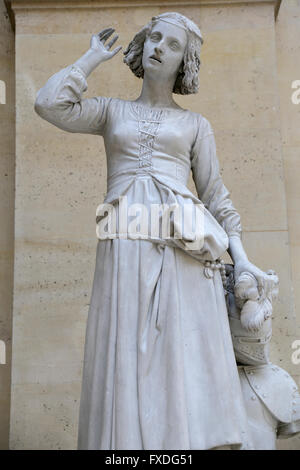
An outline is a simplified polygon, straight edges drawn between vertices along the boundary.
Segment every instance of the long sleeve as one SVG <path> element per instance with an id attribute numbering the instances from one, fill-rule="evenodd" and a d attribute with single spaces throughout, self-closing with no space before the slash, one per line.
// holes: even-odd
<path id="1" fill-rule="evenodd" d="M 229 236 L 236 235 L 241 236 L 242 230 L 240 217 L 232 203 L 229 192 L 223 183 L 219 170 L 219 164 L 216 152 L 216 148 L 214 134 L 210 124 L 208 120 L 201 116 L 198 125 L 198 132 L 192 150 L 192 156 L 191 165 L 193 177 L 199 198 L 215 218 Z"/>
<path id="2" fill-rule="evenodd" d="M 103 135 L 106 119 L 108 105 L 111 98 L 101 97 L 86 98 L 82 100 L 82 94 L 88 89 L 85 73 L 76 65 L 72 64 L 51 76 L 46 83 L 38 92 L 34 108 L 39 116 L 63 130 L 70 132 Z"/>

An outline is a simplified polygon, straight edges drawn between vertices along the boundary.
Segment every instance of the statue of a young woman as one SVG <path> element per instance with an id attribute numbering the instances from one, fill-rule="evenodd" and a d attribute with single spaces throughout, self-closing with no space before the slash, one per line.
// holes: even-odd
<path id="1" fill-rule="evenodd" d="M 124 53 L 124 61 L 143 82 L 141 95 L 134 101 L 103 97 L 81 98 L 87 88 L 86 78 L 101 63 L 117 54 L 121 47 L 110 50 L 118 36 L 107 42 L 115 30 L 108 28 L 92 36 L 90 49 L 76 62 L 53 75 L 38 94 L 34 109 L 40 116 L 63 130 L 103 136 L 107 155 L 108 189 L 105 201 L 119 208 L 120 196 L 125 196 L 128 207 L 139 202 L 147 208 L 154 204 L 162 204 L 194 207 L 203 202 L 202 244 L 196 249 L 189 249 L 193 237 L 188 233 L 176 239 L 176 222 L 171 220 L 171 237 L 154 236 L 140 239 L 124 233 L 119 219 L 113 236 L 98 241 L 94 280 L 87 325 L 79 424 L 78 449 L 210 449 L 223 446 L 248 447 L 244 407 L 232 344 L 222 282 L 223 264 L 219 259 L 227 249 L 234 263 L 236 277 L 244 270 L 255 275 L 262 296 L 269 277 L 249 261 L 242 246 L 240 218 L 229 198 L 229 194 L 220 177 L 212 127 L 203 115 L 178 107 L 171 93 L 188 94 L 197 93 L 200 48 L 203 41 L 200 30 L 191 20 L 177 13 L 166 13 L 153 18 L 134 38 Z M 186 188 L 191 169 L 199 199 Z M 103 221 L 103 214 L 96 220 Z"/>

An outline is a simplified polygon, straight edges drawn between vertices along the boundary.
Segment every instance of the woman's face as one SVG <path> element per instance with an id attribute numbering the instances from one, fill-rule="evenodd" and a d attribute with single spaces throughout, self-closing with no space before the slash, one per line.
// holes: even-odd
<path id="1" fill-rule="evenodd" d="M 155 72 L 155 75 L 164 78 L 171 78 L 175 79 L 183 59 L 185 50 L 187 45 L 187 34 L 185 30 L 178 26 L 162 21 L 158 21 L 154 26 L 145 41 L 143 52 L 142 63 L 145 73 L 151 73 Z"/>

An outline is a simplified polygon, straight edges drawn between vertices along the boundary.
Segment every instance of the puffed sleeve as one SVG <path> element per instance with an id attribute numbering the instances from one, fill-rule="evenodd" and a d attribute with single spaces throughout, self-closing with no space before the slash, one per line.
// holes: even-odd
<path id="1" fill-rule="evenodd" d="M 111 98 L 101 97 L 86 98 L 82 100 L 82 94 L 88 89 L 87 85 L 86 76 L 79 66 L 72 64 L 51 76 L 43 87 L 38 91 L 34 107 L 35 110 L 39 116 L 63 130 L 74 133 L 85 133 L 90 134 L 103 135 L 105 126 L 108 106 Z"/>
<path id="2" fill-rule="evenodd" d="M 205 206 L 211 213 L 229 236 L 235 235 L 240 237 L 242 232 L 240 216 L 234 207 L 230 198 L 230 194 L 224 184 L 220 175 L 218 159 L 216 153 L 216 147 L 214 135 L 211 125 L 207 119 L 200 115 L 197 122 L 197 134 L 194 144 L 192 148 L 191 161 L 192 174 L 199 197 Z"/>

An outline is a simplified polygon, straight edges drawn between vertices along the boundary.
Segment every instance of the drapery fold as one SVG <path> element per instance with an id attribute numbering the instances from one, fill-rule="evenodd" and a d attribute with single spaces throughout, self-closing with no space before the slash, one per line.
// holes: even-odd
<path id="1" fill-rule="evenodd" d="M 252 447 L 247 438 L 247 424 L 231 339 L 221 277 L 218 271 L 212 280 L 205 277 L 198 261 L 191 258 L 181 250 L 143 240 L 116 240 L 98 241 L 94 281 L 87 325 L 79 423 L 78 449 L 180 449 L 208 449 L 224 445 Z"/>
<path id="2" fill-rule="evenodd" d="M 204 245 L 198 259 L 188 255 L 182 238 L 175 247 L 159 241 L 119 239 L 98 240 L 94 278 L 86 334 L 79 422 L 78 449 L 207 449 L 229 445 L 245 448 L 251 448 L 247 433 L 247 424 L 232 344 L 221 276 L 218 270 L 208 279 L 199 260 L 212 260 L 222 255 L 228 247 L 228 237 L 241 234 L 240 218 L 220 177 L 214 139 L 210 123 L 200 114 L 179 108 L 173 109 L 150 108 L 135 102 L 103 97 L 82 98 L 87 88 L 86 76 L 78 66 L 73 64 L 54 74 L 38 93 L 34 109 L 41 117 L 65 131 L 98 135 L 104 138 L 107 160 L 108 190 L 105 202 L 118 205 L 118 197 L 126 195 L 130 204 L 143 203 L 148 207 L 150 203 L 204 204 Z M 188 190 L 187 185 L 191 168 L 198 193 L 198 198 Z"/>

